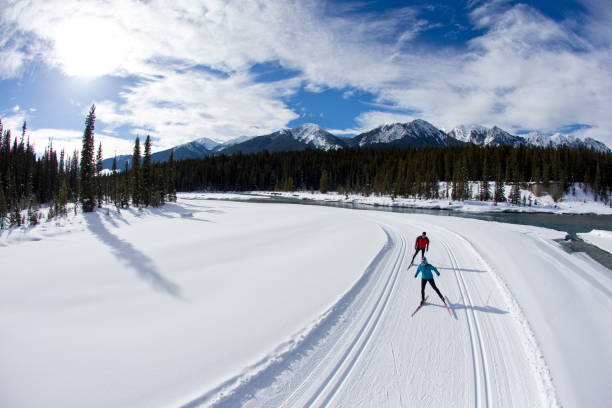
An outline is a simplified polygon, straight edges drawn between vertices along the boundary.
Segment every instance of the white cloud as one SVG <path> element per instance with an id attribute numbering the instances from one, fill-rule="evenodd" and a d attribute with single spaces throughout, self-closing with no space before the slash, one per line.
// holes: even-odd
<path id="1" fill-rule="evenodd" d="M 154 138 L 156 150 L 160 150 L 201 137 L 206 137 L 222 141 L 227 140 L 238 135 L 254 135 L 271 132 L 281 127 L 298 116 L 279 101 L 279 95 L 298 85 L 299 81 L 290 80 L 271 84 L 262 84 L 252 83 L 249 77 L 237 74 L 227 78 L 220 78 L 213 74 L 189 71 L 181 74 L 173 74 L 132 86 L 122 93 L 123 103 L 119 104 L 111 101 L 101 101 L 97 103 L 96 116 L 111 128 L 126 125 L 136 127 L 141 132 L 149 134 Z"/>
<path id="2" fill-rule="evenodd" d="M 13 112 L 19 112 L 20 108 L 19 105 L 15 105 L 12 109 Z"/>
<path id="3" fill-rule="evenodd" d="M 359 115 L 356 120 L 359 127 L 360 133 L 374 128 L 384 124 L 401 123 L 409 122 L 419 117 L 417 116 L 408 114 L 384 111 L 368 111 Z"/>
<path id="4" fill-rule="evenodd" d="M 487 4 L 473 13 L 476 26 L 486 30 L 485 34 L 473 40 L 468 53 L 445 58 L 433 56 L 422 60 L 423 65 L 412 72 L 412 85 L 383 88 L 379 94 L 380 101 L 393 103 L 396 107 L 423 112 L 419 116 L 440 127 L 449 128 L 462 123 L 481 123 L 485 125 L 497 125 L 512 131 L 519 127 L 552 131 L 567 124 L 586 123 L 595 127 L 581 131 L 583 136 L 592 136 L 612 145 L 612 136 L 607 129 L 612 129 L 612 116 L 608 115 L 612 107 L 612 56 L 607 49 L 601 50 L 594 48 L 584 38 L 580 38 L 563 26 L 523 5 L 507 8 L 497 14 L 491 14 Z"/>
<path id="5" fill-rule="evenodd" d="M 344 89 L 348 98 L 354 89 L 374 93 L 378 103 L 391 105 L 394 111 L 422 112 L 413 116 L 376 109 L 358 116 L 354 127 L 363 130 L 391 121 L 408 121 L 418 116 L 446 129 L 461 123 L 495 124 L 513 131 L 514 126 L 550 131 L 571 123 L 584 123 L 594 126 L 582 132 L 612 144 L 612 136 L 607 130 L 612 128 L 612 52 L 612 11 L 594 0 L 583 0 L 593 14 L 580 24 L 570 19 L 558 23 L 527 6 L 506 1 L 471 1 L 471 22 L 484 33 L 470 42 L 466 50 L 406 46 L 431 25 L 418 18 L 417 8 L 406 8 L 376 15 L 355 13 L 355 7 L 330 15 L 336 4 L 313 0 L 173 1 L 152 0 L 147 2 L 120 0 L 95 1 L 57 0 L 10 1 L 2 12 L 0 51 L 0 78 L 19 75 L 24 65 L 36 58 L 71 75 L 133 75 L 143 79 L 125 90 L 120 102 L 102 101 L 98 102 L 98 118 L 106 127 L 107 134 L 122 125 L 130 125 L 155 137 L 157 149 L 203 136 L 222 140 L 241 135 L 259 134 L 282 127 L 298 115 L 281 101 L 302 85 L 315 93 L 328 88 Z M 292 80 L 258 84 L 249 71 L 253 63 L 277 62 L 284 68 L 298 72 L 298 76 Z M 214 74 L 201 67 L 219 71 Z"/>
<path id="6" fill-rule="evenodd" d="M 59 152 L 64 149 L 66 154 L 70 155 L 76 150 L 80 152 L 82 148 L 82 142 L 83 132 L 66 129 L 37 129 L 27 132 L 31 142 L 34 145 L 36 153 L 41 154 L 51 143 L 54 150 Z M 102 143 L 103 157 L 107 158 L 123 154 L 131 154 L 133 150 L 133 142 L 101 133 L 96 132 L 94 135 L 96 152 L 100 143 Z"/>
<path id="7" fill-rule="evenodd" d="M 82 147 L 82 141 L 83 131 L 68 129 L 56 129 L 50 128 L 32 129 L 28 127 L 26 131 L 25 137 L 34 146 L 34 150 L 40 155 L 52 144 L 54 150 L 60 152 L 63 148 L 67 154 L 71 155 L 74 150 L 80 151 Z M 104 158 L 111 157 L 115 154 L 131 154 L 133 149 L 133 141 L 115 137 L 104 132 L 95 132 L 94 136 L 97 150 L 99 142 L 102 142 Z M 10 130 L 12 140 L 21 138 L 23 122 L 28 120 L 26 112 L 22 110 L 14 114 L 2 118 L 3 131 Z"/>
<path id="8" fill-rule="evenodd" d="M 411 8 L 396 10 L 395 15 L 362 16 L 358 19 L 324 16 L 320 1 L 251 0 L 238 2 L 212 0 L 205 3 L 185 0 L 170 3 L 160 0 L 147 2 L 116 0 L 101 2 L 31 0 L 28 4 L 13 2 L 2 13 L 3 21 L 10 26 L 14 37 L 28 35 L 38 54 L 48 65 L 60 68 L 68 75 L 80 76 L 117 75 L 134 75 L 144 79 L 124 92 L 125 103 L 104 101 L 99 106 L 98 119 L 112 126 L 127 124 L 139 127 L 159 137 L 158 147 L 167 147 L 178 141 L 184 141 L 197 135 L 226 139 L 240 135 L 275 130 L 297 116 L 280 100 L 303 84 L 313 92 L 332 87 L 358 86 L 364 88 L 374 87 L 382 81 L 399 79 L 402 71 L 392 60 L 398 44 L 379 42 L 400 29 L 399 44 L 411 39 L 423 26 Z M 277 61 L 285 68 L 298 71 L 300 76 L 292 81 L 256 84 L 249 70 L 254 63 Z M 222 73 L 221 77 L 197 71 L 196 67 L 209 67 Z"/>

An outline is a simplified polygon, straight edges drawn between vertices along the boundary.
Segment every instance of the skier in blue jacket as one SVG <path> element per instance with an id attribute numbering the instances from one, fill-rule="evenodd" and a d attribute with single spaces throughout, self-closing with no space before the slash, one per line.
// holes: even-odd
<path id="1" fill-rule="evenodd" d="M 423 257 L 421 263 L 418 267 L 415 276 L 416 279 L 420 271 L 422 277 L 421 286 L 421 298 L 422 296 L 421 305 L 424 301 L 425 297 L 424 298 L 425 287 L 428 282 L 433 288 L 444 303 L 446 305 L 445 299 L 437 287 L 433 278 L 432 269 L 439 277 L 441 273 L 432 265 L 428 263 L 426 257 Z"/>

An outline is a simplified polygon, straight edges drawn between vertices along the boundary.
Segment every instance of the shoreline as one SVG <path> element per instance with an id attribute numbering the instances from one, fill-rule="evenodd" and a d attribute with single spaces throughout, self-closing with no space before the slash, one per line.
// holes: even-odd
<path id="1" fill-rule="evenodd" d="M 550 205 L 517 206 L 504 202 L 495 205 L 491 202 L 485 202 L 476 200 L 456 201 L 441 199 L 433 199 L 393 198 L 389 196 L 383 196 L 341 195 L 337 193 L 297 192 L 248 191 L 244 192 L 220 192 L 195 191 L 191 192 L 181 192 L 182 195 L 197 194 L 202 198 L 209 199 L 227 199 L 241 201 L 267 200 L 267 201 L 308 202 L 326 204 L 333 203 L 351 205 L 362 205 L 372 207 L 400 208 L 420 210 L 435 210 L 473 214 L 530 214 L 607 216 L 612 216 L 612 208 L 599 203 L 589 202 L 583 203 L 575 201 L 561 202 Z"/>

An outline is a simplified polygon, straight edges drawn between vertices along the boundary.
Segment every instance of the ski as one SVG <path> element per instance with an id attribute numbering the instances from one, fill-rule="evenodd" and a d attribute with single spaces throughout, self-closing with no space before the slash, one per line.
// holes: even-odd
<path id="1" fill-rule="evenodd" d="M 428 298 L 428 296 L 426 296 L 423 302 L 422 301 L 412 314 L 411 317 L 413 317 L 416 313 L 427 300 Z"/>
<path id="2" fill-rule="evenodd" d="M 448 305 L 449 301 L 448 297 L 446 297 L 446 302 L 444 304 L 448 312 L 452 319 L 452 317 L 453 317 L 450 309 Z"/>

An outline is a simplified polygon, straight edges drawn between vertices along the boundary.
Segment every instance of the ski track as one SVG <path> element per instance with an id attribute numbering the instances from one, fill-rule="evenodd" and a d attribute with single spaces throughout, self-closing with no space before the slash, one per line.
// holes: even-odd
<path id="1" fill-rule="evenodd" d="M 393 272 L 389 277 L 385 286 L 371 312 L 358 334 L 328 377 L 325 380 L 323 384 L 304 405 L 308 406 L 313 406 L 326 407 L 331 401 L 351 372 L 364 349 L 368 344 L 377 325 L 387 306 L 389 299 L 398 279 L 399 274 L 406 253 L 405 249 L 406 245 L 404 237 L 400 235 L 401 247 L 400 251 L 401 255 L 398 259 L 393 268 Z"/>
<path id="2" fill-rule="evenodd" d="M 472 349 L 474 372 L 475 379 L 474 384 L 476 407 L 492 407 L 486 355 L 486 349 L 483 343 L 478 317 L 474 311 L 474 304 L 464 279 L 460 272 L 458 266 L 457 260 L 447 244 L 442 240 L 440 241 L 446 252 L 450 261 L 462 298 L 465 308 L 466 321 L 467 321 Z"/>
<path id="3" fill-rule="evenodd" d="M 402 231 L 383 222 L 378 218 L 368 217 L 379 224 L 387 235 L 388 241 L 356 284 L 340 301 L 320 317 L 318 323 L 308 332 L 246 372 L 182 406 L 187 407 L 207 406 L 282 407 L 379 406 L 369 396 L 376 391 L 366 389 L 380 377 L 385 385 L 385 406 L 435 406 L 440 403 L 421 388 L 421 396 L 408 394 L 401 382 L 406 375 L 410 381 L 424 381 L 411 370 L 415 361 L 411 353 L 423 353 L 423 349 L 402 353 L 393 346 L 398 334 L 388 333 L 389 327 L 406 332 L 400 311 L 409 305 L 406 294 L 408 284 L 401 277 L 409 258 L 406 234 L 416 232 L 416 226 L 408 223 L 402 225 Z M 454 316 L 444 318 L 452 326 L 449 333 L 465 331 L 465 339 L 459 339 L 447 347 L 460 364 L 461 356 L 465 357 L 464 371 L 470 365 L 473 372 L 472 386 L 467 378 L 461 378 L 461 369 L 456 367 L 448 373 L 460 377 L 454 379 L 455 391 L 464 391 L 464 397 L 457 396 L 452 405 L 481 407 L 530 405 L 539 407 L 542 403 L 529 375 L 537 376 L 525 355 L 523 327 L 510 317 L 505 318 L 506 311 L 497 310 L 497 317 L 483 311 L 491 306 L 483 306 L 482 291 L 496 291 L 506 307 L 511 309 L 516 306 L 499 285 L 498 279 L 466 239 L 441 227 L 433 227 L 441 232 L 438 241 L 450 265 L 458 290 L 454 295 L 461 299 L 465 320 L 458 317 L 456 306 L 445 296 Z M 472 251 L 478 264 L 484 264 L 486 269 L 466 279 L 453 248 Z M 421 310 L 414 316 L 416 333 L 410 333 L 412 340 L 424 326 L 440 324 L 441 316 L 433 315 L 437 321 L 428 321 Z M 392 358 L 391 369 L 385 372 L 375 365 L 386 348 Z M 446 286 L 440 290 L 445 294 L 453 291 Z M 457 237 L 457 242 L 447 240 L 449 235 Z M 492 377 L 495 381 L 495 389 L 491 385 Z M 377 398 L 383 394 L 379 388 Z M 471 353 L 471 361 L 466 360 Z"/>

